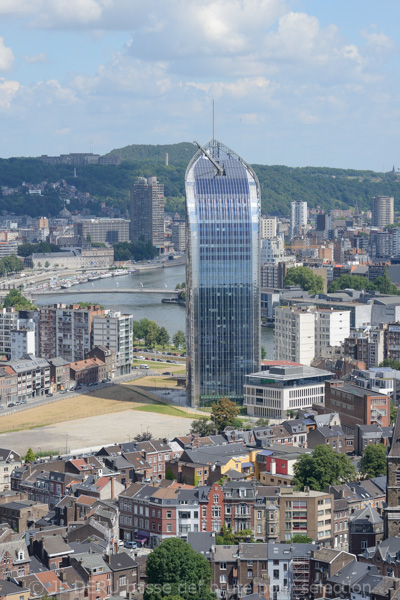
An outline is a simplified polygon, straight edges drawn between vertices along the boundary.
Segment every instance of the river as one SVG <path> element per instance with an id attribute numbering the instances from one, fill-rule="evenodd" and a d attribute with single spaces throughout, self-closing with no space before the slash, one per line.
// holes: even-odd
<path id="1" fill-rule="evenodd" d="M 80 301 L 98 303 L 109 309 L 132 314 L 135 320 L 146 318 L 156 321 L 160 325 L 165 326 L 171 336 L 179 330 L 185 330 L 185 308 L 180 306 L 171 304 L 162 304 L 160 294 L 129 294 L 118 292 L 118 288 L 142 288 L 157 289 L 165 287 L 169 289 L 175 289 L 176 284 L 181 284 L 185 279 L 185 265 L 144 271 L 137 274 L 130 274 L 114 278 L 100 279 L 77 286 L 76 290 L 87 290 L 87 294 L 63 294 L 61 290 L 59 295 L 52 294 L 38 296 L 34 300 L 37 305 L 54 304 L 60 302 L 68 304 L 76 303 Z M 266 358 L 274 359 L 274 345 L 273 330 L 262 326 L 261 335 L 262 344 L 266 351 Z M 106 294 L 96 293 L 96 289 L 112 289 L 115 288 L 115 294 Z"/>

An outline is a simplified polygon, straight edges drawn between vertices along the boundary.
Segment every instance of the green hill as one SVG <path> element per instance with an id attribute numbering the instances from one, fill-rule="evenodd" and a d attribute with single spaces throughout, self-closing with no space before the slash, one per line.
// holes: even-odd
<path id="1" fill-rule="evenodd" d="M 153 162 L 165 164 L 165 156 L 167 152 L 170 164 L 183 163 L 187 164 L 198 148 L 193 143 L 187 142 L 181 142 L 183 143 L 164 145 L 141 145 L 137 144 L 129 145 L 119 149 L 114 149 L 105 156 L 120 156 L 122 160 L 126 160 L 136 162 Z"/>
<path id="2" fill-rule="evenodd" d="M 100 215 L 102 202 L 114 208 L 117 214 L 125 215 L 129 205 L 129 190 L 137 176 L 156 176 L 165 185 L 166 211 L 184 213 L 184 178 L 186 166 L 197 149 L 193 143 L 186 143 L 153 146 L 149 145 L 133 145 L 113 150 L 109 154 L 122 156 L 120 167 L 96 165 L 78 166 L 74 178 L 74 167 L 69 165 L 48 165 L 35 158 L 14 158 L 0 160 L 0 186 L 19 187 L 23 181 L 30 183 L 53 182 L 63 179 L 70 185 L 74 185 L 79 193 L 68 195 L 70 211 L 81 210 L 84 206 L 90 213 Z M 364 171 L 311 167 L 295 168 L 281 166 L 253 165 L 261 185 L 262 213 L 286 216 L 290 214 L 290 203 L 295 200 L 306 200 L 310 207 L 319 206 L 325 209 L 353 207 L 357 200 L 361 209 L 369 210 L 371 197 L 378 195 L 393 195 L 395 199 L 395 209 L 400 212 L 400 176 L 391 172 L 383 174 L 370 171 Z M 49 186 L 42 196 L 29 196 L 26 189 L 14 195 L 0 195 L 0 210 L 3 214 L 56 215 L 63 206 L 63 200 L 58 191 Z M 81 197 L 79 192 L 91 195 L 91 201 Z M 169 166 L 165 166 L 165 152 L 169 154 Z"/>

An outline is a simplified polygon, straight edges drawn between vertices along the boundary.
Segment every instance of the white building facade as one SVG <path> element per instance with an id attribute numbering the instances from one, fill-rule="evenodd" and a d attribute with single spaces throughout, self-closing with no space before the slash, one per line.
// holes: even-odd
<path id="1" fill-rule="evenodd" d="M 131 372 L 131 368 L 133 359 L 133 315 L 123 314 L 119 312 L 107 311 L 105 315 L 94 316 L 92 326 L 93 342 L 93 346 L 105 346 L 116 353 L 116 357 L 117 375 L 123 375 Z"/>
<path id="2" fill-rule="evenodd" d="M 307 223 L 307 202 L 301 201 L 296 201 L 291 203 L 291 218 L 290 229 L 292 238 L 298 235 L 299 231 L 305 227 Z"/>
<path id="3" fill-rule="evenodd" d="M 310 365 L 315 355 L 315 311 L 309 307 L 277 307 L 275 310 L 275 358 L 278 360 L 287 360 L 306 365 Z"/>

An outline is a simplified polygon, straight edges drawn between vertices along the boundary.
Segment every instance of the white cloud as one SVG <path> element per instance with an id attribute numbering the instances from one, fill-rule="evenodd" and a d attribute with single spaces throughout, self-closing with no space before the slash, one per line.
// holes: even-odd
<path id="1" fill-rule="evenodd" d="M 4 39 L 3 37 L 0 37 L 0 71 L 4 71 L 8 70 L 12 68 L 14 63 L 14 55 L 11 49 L 5 46 Z"/>
<path id="2" fill-rule="evenodd" d="M 20 85 L 17 81 L 7 80 L 4 78 L 0 78 L 0 109 L 6 109 L 10 108 L 12 102 L 20 87 Z"/>
<path id="3" fill-rule="evenodd" d="M 23 55 L 23 59 L 26 63 L 31 64 L 40 63 L 44 64 L 50 62 L 46 53 L 43 52 L 36 55 L 31 55 L 25 54 Z"/>

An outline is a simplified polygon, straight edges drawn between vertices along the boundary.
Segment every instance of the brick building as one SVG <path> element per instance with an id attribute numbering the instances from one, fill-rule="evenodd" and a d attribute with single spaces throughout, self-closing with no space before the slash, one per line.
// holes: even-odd
<path id="1" fill-rule="evenodd" d="M 78 362 L 71 363 L 70 367 L 71 379 L 73 381 L 78 385 L 86 385 L 100 382 L 106 378 L 107 372 L 105 363 L 95 357 L 85 359 Z"/>

